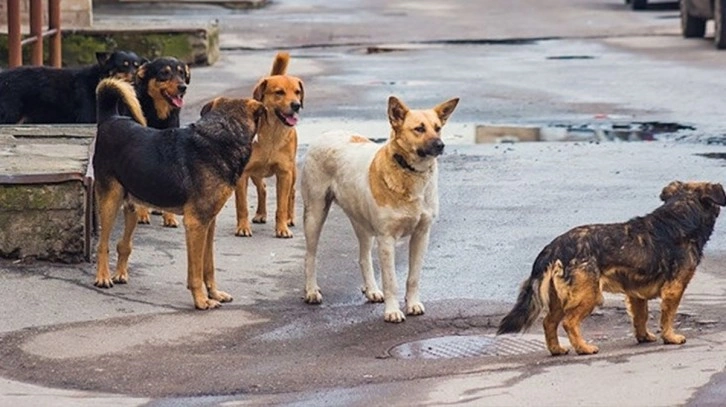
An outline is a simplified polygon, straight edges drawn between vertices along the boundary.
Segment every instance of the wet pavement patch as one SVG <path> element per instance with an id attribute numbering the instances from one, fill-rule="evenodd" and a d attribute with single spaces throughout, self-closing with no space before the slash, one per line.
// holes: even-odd
<path id="1" fill-rule="evenodd" d="M 551 60 L 586 60 L 595 59 L 595 57 L 594 56 L 586 55 L 560 55 L 556 56 L 550 56 L 546 57 L 546 59 Z"/>
<path id="2" fill-rule="evenodd" d="M 505 335 L 503 336 L 446 336 L 421 340 L 398 345 L 389 350 L 390 356 L 400 359 L 443 359 L 490 356 L 512 356 L 541 351 L 546 348 L 541 335 Z"/>

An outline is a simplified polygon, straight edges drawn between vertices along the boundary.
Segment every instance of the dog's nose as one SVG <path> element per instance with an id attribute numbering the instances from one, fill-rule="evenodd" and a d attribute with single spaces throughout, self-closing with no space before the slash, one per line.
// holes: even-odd
<path id="1" fill-rule="evenodd" d="M 444 150 L 445 145 L 443 141 L 439 138 L 435 138 L 431 143 L 431 151 L 438 155 L 442 154 Z"/>
<path id="2" fill-rule="evenodd" d="M 291 109 L 295 112 L 297 112 L 300 110 L 301 106 L 300 102 L 294 101 L 290 104 Z"/>
<path id="3" fill-rule="evenodd" d="M 187 85 L 183 84 L 179 84 L 178 87 L 178 91 L 181 93 L 185 93 L 186 89 L 187 89 Z"/>

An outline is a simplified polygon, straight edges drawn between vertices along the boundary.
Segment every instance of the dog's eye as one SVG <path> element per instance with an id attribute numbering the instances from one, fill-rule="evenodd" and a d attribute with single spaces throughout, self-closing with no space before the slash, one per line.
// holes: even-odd
<path id="1" fill-rule="evenodd" d="M 171 72 L 165 70 L 158 73 L 157 77 L 161 80 L 167 80 L 170 78 L 171 74 Z"/>
<path id="2" fill-rule="evenodd" d="M 434 129 L 436 133 L 439 133 L 441 129 L 441 127 L 439 126 L 435 126 Z"/>
<path id="3" fill-rule="evenodd" d="M 415 128 L 414 129 L 415 131 L 419 133 L 424 133 L 426 129 L 424 125 L 422 124 Z"/>
<path id="4" fill-rule="evenodd" d="M 295 95 L 298 96 L 302 93 L 301 92 L 299 89 L 295 91 Z"/>
<path id="5" fill-rule="evenodd" d="M 275 94 L 279 96 L 283 96 L 285 95 L 285 91 L 281 89 L 276 91 L 275 90 Z"/>
<path id="6" fill-rule="evenodd" d="M 129 62 L 128 61 L 124 61 L 123 64 L 125 66 L 129 66 Z"/>

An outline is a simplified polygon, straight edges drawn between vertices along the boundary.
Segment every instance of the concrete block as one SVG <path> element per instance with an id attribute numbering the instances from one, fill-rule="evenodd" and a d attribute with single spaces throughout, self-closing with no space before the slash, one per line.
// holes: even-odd
<path id="1" fill-rule="evenodd" d="M 536 141 L 540 141 L 540 128 L 536 126 L 504 125 L 477 125 L 475 132 L 475 141 L 477 144 L 482 143 L 512 142 Z"/>

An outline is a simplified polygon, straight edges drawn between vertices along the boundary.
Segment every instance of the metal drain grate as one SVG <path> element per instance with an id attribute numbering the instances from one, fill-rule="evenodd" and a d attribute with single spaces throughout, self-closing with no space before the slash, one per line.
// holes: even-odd
<path id="1" fill-rule="evenodd" d="M 389 350 L 389 354 L 394 358 L 405 359 L 437 359 L 494 356 L 510 356 L 546 350 L 542 335 L 524 335 L 508 336 L 450 336 L 427 339 L 398 345 Z"/>

